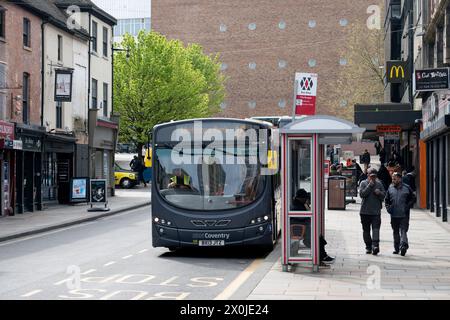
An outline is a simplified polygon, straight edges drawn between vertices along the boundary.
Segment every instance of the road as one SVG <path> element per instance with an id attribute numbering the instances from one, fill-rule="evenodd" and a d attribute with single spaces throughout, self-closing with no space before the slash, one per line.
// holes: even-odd
<path id="1" fill-rule="evenodd" d="M 150 215 L 151 208 L 147 207 L 91 222 L 26 238 L 0 243 L 0 299 L 67 300 L 92 299 L 108 300 L 199 299 L 229 298 L 258 266 L 264 257 L 263 253 L 250 253 L 248 249 L 238 250 L 230 250 L 184 251 L 172 253 L 162 248 L 153 248 L 151 244 Z"/>

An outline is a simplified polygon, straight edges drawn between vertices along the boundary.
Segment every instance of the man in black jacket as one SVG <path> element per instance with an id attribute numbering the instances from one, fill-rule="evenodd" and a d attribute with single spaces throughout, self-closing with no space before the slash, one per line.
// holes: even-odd
<path id="1" fill-rule="evenodd" d="M 393 174 L 393 182 L 387 192 L 385 200 L 387 210 L 391 217 L 391 225 L 393 230 L 394 246 L 394 254 L 398 254 L 400 250 L 402 256 L 404 256 L 409 248 L 407 233 L 409 228 L 410 210 L 414 205 L 416 201 L 416 196 L 410 187 L 402 182 L 402 176 L 397 172 Z"/>
<path id="2" fill-rule="evenodd" d="M 381 220 L 381 215 L 382 203 L 385 196 L 385 190 L 381 181 L 377 177 L 377 170 L 371 167 L 368 171 L 368 176 L 367 180 L 362 181 L 360 185 L 359 193 L 362 200 L 361 208 L 360 210 L 361 222 L 363 229 L 363 236 L 366 247 L 366 253 L 376 255 L 380 252 L 379 248 Z M 372 230 L 372 238 L 371 235 L 371 228 Z"/>

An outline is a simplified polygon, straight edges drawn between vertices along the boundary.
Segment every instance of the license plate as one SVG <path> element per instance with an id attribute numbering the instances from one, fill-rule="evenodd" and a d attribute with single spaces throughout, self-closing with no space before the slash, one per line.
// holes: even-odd
<path id="1" fill-rule="evenodd" d="M 225 245 L 225 241 L 223 240 L 199 240 L 199 246 L 223 246 Z"/>

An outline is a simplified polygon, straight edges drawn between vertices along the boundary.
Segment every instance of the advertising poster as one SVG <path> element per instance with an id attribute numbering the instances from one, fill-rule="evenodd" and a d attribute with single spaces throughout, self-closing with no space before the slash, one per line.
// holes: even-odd
<path id="1" fill-rule="evenodd" d="M 90 185 L 90 201 L 92 204 L 99 203 L 106 203 L 107 193 L 106 180 L 104 179 L 94 179 L 96 180 L 91 180 Z"/>
<path id="2" fill-rule="evenodd" d="M 72 178 L 71 181 L 71 202 L 88 202 L 88 178 Z"/>

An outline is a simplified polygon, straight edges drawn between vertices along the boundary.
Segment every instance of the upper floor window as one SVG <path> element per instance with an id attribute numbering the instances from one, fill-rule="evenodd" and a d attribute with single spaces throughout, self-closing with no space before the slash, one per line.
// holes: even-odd
<path id="1" fill-rule="evenodd" d="M 108 56 L 108 29 L 105 27 L 103 27 L 103 56 L 106 57 Z"/>
<path id="2" fill-rule="evenodd" d="M 108 117 L 108 85 L 107 83 L 103 83 L 103 115 L 104 117 Z"/>
<path id="3" fill-rule="evenodd" d="M 98 27 L 97 22 L 93 21 L 92 24 L 92 51 L 97 52 L 97 47 L 98 31 Z"/>
<path id="4" fill-rule="evenodd" d="M 58 61 L 62 61 L 63 59 L 63 37 L 60 35 L 58 35 Z"/>
<path id="5" fill-rule="evenodd" d="M 30 96 L 29 98 L 30 90 L 30 75 L 27 73 L 23 73 L 22 95 L 22 111 L 23 123 L 27 124 L 29 120 L 28 118 L 29 110 L 29 102 Z"/>
<path id="6" fill-rule="evenodd" d="M 98 81 L 96 79 L 92 79 L 92 108 L 96 109 L 98 105 Z"/>
<path id="7" fill-rule="evenodd" d="M 5 38 L 5 16 L 6 10 L 2 7 L 0 5 L 0 37 Z"/>
<path id="8" fill-rule="evenodd" d="M 28 18 L 24 18 L 23 21 L 23 45 L 27 47 L 31 47 L 31 23 L 29 19 Z"/>

